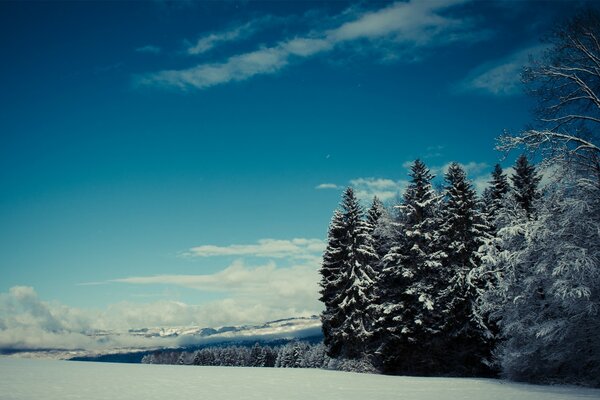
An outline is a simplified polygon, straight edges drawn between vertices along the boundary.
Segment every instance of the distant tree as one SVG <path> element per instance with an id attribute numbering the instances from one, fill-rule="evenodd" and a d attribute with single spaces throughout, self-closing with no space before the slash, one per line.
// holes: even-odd
<path id="1" fill-rule="evenodd" d="M 265 363 L 264 350 L 262 346 L 258 343 L 255 343 L 251 350 L 250 349 L 249 360 L 249 366 L 258 367 L 263 367 Z"/>
<path id="2" fill-rule="evenodd" d="M 321 343 L 317 344 L 309 347 L 301 363 L 301 368 L 326 368 L 330 360 L 326 353 L 325 346 Z"/>
<path id="3" fill-rule="evenodd" d="M 530 218 L 533 214 L 535 205 L 535 201 L 539 198 L 540 194 L 538 190 L 538 186 L 541 179 L 537 173 L 534 165 L 530 163 L 525 155 L 521 155 L 516 161 L 514 169 L 514 174 L 510 177 L 513 185 L 513 194 L 517 202 Z"/>

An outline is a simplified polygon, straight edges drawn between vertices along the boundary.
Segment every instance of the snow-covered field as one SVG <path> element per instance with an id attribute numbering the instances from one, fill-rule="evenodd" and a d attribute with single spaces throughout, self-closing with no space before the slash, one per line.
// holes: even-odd
<path id="1" fill-rule="evenodd" d="M 379 399 L 428 400 L 460 399 L 465 400 L 521 400 L 600 399 L 600 390 L 572 387 L 526 385 L 483 379 L 396 377 L 338 372 L 310 369 L 291 369 L 175 366 L 97 363 L 9 358 L 0 358 L 0 399 L 4 400 L 103 399 L 209 399 L 213 400 L 226 399 L 232 400 L 243 399 L 277 400 L 310 399 L 374 400 Z"/>

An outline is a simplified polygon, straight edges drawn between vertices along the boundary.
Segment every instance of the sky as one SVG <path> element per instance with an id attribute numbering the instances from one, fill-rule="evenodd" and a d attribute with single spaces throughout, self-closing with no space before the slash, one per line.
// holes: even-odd
<path id="1" fill-rule="evenodd" d="M 512 160 L 494 150 L 495 138 L 505 131 L 517 133 L 533 121 L 531 100 L 521 89 L 519 73 L 530 57 L 540 56 L 547 47 L 539 40 L 556 23 L 583 5 L 575 1 L 523 1 L 413 0 L 408 2 L 350 1 L 94 2 L 0 2 L 0 141 L 0 346 L 13 343 L 20 332 L 39 332 L 36 343 L 43 343 L 44 333 L 172 325 L 223 326 L 318 314 L 318 270 L 330 219 L 344 187 L 351 185 L 366 205 L 375 194 L 392 205 L 407 184 L 409 163 L 420 157 L 440 178 L 449 162 L 461 162 L 478 191 L 484 188 L 494 163 L 509 167 Z"/>

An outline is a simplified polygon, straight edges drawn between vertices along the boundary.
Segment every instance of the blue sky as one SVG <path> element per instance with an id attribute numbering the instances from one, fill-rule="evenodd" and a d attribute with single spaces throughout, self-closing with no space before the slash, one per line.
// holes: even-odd
<path id="1" fill-rule="evenodd" d="M 501 155 L 494 151 L 494 139 L 506 129 L 516 133 L 532 120 L 530 100 L 520 90 L 518 73 L 528 57 L 544 51 L 538 39 L 559 18 L 576 10 L 582 3 L 444 0 L 399 2 L 95 2 L 0 3 L 0 45 L 4 54 L 0 69 L 0 299 L 6 324 L 9 303 L 26 314 L 31 304 L 41 305 L 57 316 L 60 310 L 86 318 L 93 311 L 102 315 L 105 327 L 174 324 L 224 325 L 315 313 L 321 309 L 316 297 L 317 268 L 331 213 L 338 203 L 341 188 L 352 183 L 365 200 L 377 193 L 390 202 L 402 189 L 407 178 L 407 162 L 420 157 L 440 175 L 449 161 L 461 162 L 480 189 Z"/>

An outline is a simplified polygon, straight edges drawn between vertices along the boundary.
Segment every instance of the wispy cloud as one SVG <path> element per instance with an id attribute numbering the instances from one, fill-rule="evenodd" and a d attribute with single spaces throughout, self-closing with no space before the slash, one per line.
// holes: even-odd
<path id="1" fill-rule="evenodd" d="M 275 45 L 261 48 L 251 52 L 235 55 L 224 62 L 201 64 L 184 70 L 166 70 L 137 77 L 137 83 L 141 85 L 172 87 L 182 89 L 201 89 L 234 81 L 242 81 L 261 74 L 271 74 L 279 71 L 296 59 L 301 59 L 328 52 L 339 46 L 359 41 L 380 44 L 383 40 L 392 45 L 415 49 L 429 47 L 462 39 L 460 34 L 467 31 L 470 24 L 466 19 L 453 18 L 442 14 L 448 9 L 463 2 L 459 0 L 419 1 L 399 2 L 378 10 L 363 13 L 347 12 L 348 20 L 336 28 L 322 31 L 313 31 L 308 34 L 281 41 Z M 242 35 L 247 29 L 243 24 L 240 30 L 236 29 L 200 39 L 196 45 L 190 48 L 192 52 L 205 52 L 221 40 L 232 40 Z M 467 40 L 465 35 L 462 40 Z"/>
<path id="2" fill-rule="evenodd" d="M 141 53 L 157 54 L 161 53 L 161 48 L 157 46 L 151 45 L 144 45 L 146 46 L 139 47 L 135 49 L 136 52 Z"/>
<path id="3" fill-rule="evenodd" d="M 194 43 L 191 43 L 187 46 L 186 53 L 190 55 L 197 55 L 205 53 L 213 49 L 218 45 L 230 42 L 246 39 L 250 37 L 260 30 L 277 22 L 283 20 L 272 16 L 266 16 L 264 17 L 255 19 L 241 25 L 233 27 L 229 29 L 214 33 L 210 33 L 197 39 Z"/>
<path id="4" fill-rule="evenodd" d="M 164 275 L 131 277 L 115 279 L 110 282 L 144 285 L 173 285 L 205 291 L 218 292 L 225 292 L 237 299 L 243 299 L 247 301 L 273 305 L 278 302 L 285 302 L 287 307 L 295 306 L 299 307 L 303 304 L 315 304 L 314 299 L 318 299 L 317 290 L 318 276 L 317 265 L 309 263 L 305 265 L 296 265 L 292 267 L 279 267 L 273 262 L 254 267 L 248 266 L 241 260 L 237 260 L 228 267 L 216 273 L 203 275 Z"/>
<path id="5" fill-rule="evenodd" d="M 187 257 L 243 256 L 274 258 L 307 259 L 311 259 L 322 254 L 325 248 L 325 241 L 318 239 L 295 238 L 291 240 L 265 239 L 258 240 L 257 244 L 234 244 L 226 246 L 205 245 L 194 247 L 182 254 Z"/>
<path id="6" fill-rule="evenodd" d="M 364 178 L 357 178 L 349 181 L 348 186 L 352 187 L 357 198 L 368 203 L 376 196 L 382 201 L 386 201 L 391 200 L 401 195 L 408 183 L 408 181 L 402 180 L 395 181 L 391 179 L 383 178 L 368 177 Z M 345 186 L 332 183 L 324 183 L 315 187 L 315 189 L 330 189 L 341 190 Z"/>
<path id="7" fill-rule="evenodd" d="M 444 150 L 445 146 L 441 145 L 437 145 L 435 146 L 429 146 L 426 148 L 426 152 L 423 156 L 424 159 L 427 159 L 440 157 L 443 155 L 442 151 Z"/>
<path id="8" fill-rule="evenodd" d="M 547 45 L 534 45 L 519 50 L 501 59 L 492 61 L 484 64 L 474 69 L 457 87 L 457 92 L 472 91 L 476 91 L 499 96 L 507 96 L 522 93 L 521 76 L 522 69 L 528 64 L 530 56 L 537 56 L 547 49 Z"/>
<path id="9" fill-rule="evenodd" d="M 326 190 L 330 189 L 337 190 L 342 189 L 342 187 L 336 184 L 332 183 L 323 183 L 316 186 L 315 189 L 322 190 Z"/>

